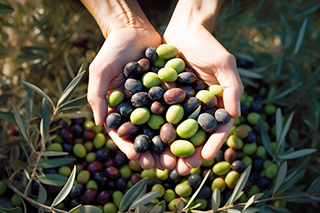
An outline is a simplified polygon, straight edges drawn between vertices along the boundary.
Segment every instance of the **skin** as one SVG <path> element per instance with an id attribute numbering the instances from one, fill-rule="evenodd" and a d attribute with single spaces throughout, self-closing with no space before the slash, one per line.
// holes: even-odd
<path id="1" fill-rule="evenodd" d="M 149 151 L 140 155 L 134 151 L 132 142 L 118 137 L 115 130 L 107 129 L 107 131 L 118 147 L 126 154 L 129 159 L 137 160 L 146 170 L 155 167 L 161 169 L 170 169 L 175 168 L 182 175 L 188 174 L 192 168 L 199 167 L 204 159 L 212 159 L 227 137 L 235 118 L 240 117 L 240 99 L 243 92 L 243 87 L 237 70 L 235 58 L 212 36 L 216 17 L 223 1 L 219 0 L 184 0 L 178 2 L 164 35 L 162 42 L 172 44 L 180 50 L 180 56 L 185 60 L 187 65 L 195 70 L 198 76 L 209 84 L 220 84 L 224 89 L 223 102 L 218 104 L 224 107 L 232 117 L 231 121 L 225 125 L 220 125 L 217 131 L 213 133 L 205 145 L 196 148 L 195 154 L 187 158 L 177 158 L 167 149 L 159 156 Z M 161 38 L 149 22 L 138 4 L 135 0 L 114 0 L 110 1 L 104 0 L 93 1 L 89 0 L 82 0 L 83 3 L 96 20 L 106 40 L 89 68 L 88 102 L 92 108 L 96 125 L 104 125 L 107 114 L 107 102 L 106 97 L 109 92 L 116 88 L 122 88 L 124 83 L 123 72 L 124 65 L 130 61 L 135 61 L 142 57 L 141 53 L 149 46 L 157 47 L 161 44 Z"/>

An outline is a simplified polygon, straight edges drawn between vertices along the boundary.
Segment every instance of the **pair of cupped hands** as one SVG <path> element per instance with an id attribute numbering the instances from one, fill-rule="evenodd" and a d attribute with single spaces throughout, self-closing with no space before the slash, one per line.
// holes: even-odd
<path id="1" fill-rule="evenodd" d="M 107 101 L 106 97 L 111 90 L 123 88 L 124 82 L 123 69 L 126 63 L 142 58 L 146 48 L 150 46 L 156 47 L 163 43 L 167 43 L 177 47 L 180 52 L 179 57 L 183 58 L 187 65 L 195 71 L 199 77 L 203 79 L 208 85 L 219 84 L 224 88 L 223 97 L 223 101 L 220 105 L 225 108 L 232 118 L 228 124 L 223 125 L 219 125 L 218 129 L 212 134 L 204 145 L 196 147 L 195 153 L 191 156 L 186 158 L 179 158 L 172 154 L 168 146 L 160 156 L 149 151 L 141 154 L 135 152 L 133 142 L 119 137 L 116 130 L 106 128 L 108 134 L 122 152 L 126 154 L 129 159 L 136 160 L 145 169 L 157 168 L 162 170 L 175 168 L 178 173 L 182 175 L 188 174 L 192 168 L 199 167 L 204 159 L 212 159 L 216 153 L 224 143 L 234 122 L 234 118 L 240 117 L 240 99 L 243 92 L 243 87 L 237 70 L 235 58 L 220 44 L 204 26 L 199 26 L 182 29 L 180 27 L 170 25 L 166 30 L 162 38 L 153 28 L 138 28 L 132 27 L 115 29 L 110 32 L 100 50 L 90 65 L 89 70 L 88 101 L 92 109 L 96 125 L 104 125 L 108 111 Z"/>

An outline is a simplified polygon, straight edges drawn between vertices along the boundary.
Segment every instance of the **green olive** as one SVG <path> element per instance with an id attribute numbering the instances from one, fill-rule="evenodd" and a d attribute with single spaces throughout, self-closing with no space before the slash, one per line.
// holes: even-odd
<path id="1" fill-rule="evenodd" d="M 17 207 L 15 206 L 20 206 L 22 203 L 22 201 L 18 194 L 13 194 L 13 196 L 11 198 L 11 202 L 12 206 Z"/>
<path id="2" fill-rule="evenodd" d="M 159 193 L 158 198 L 160 198 L 164 195 L 165 191 L 165 188 L 160 184 L 156 184 L 152 187 L 151 191 L 156 191 L 157 190 L 160 194 Z"/>
<path id="3" fill-rule="evenodd" d="M 188 119 L 179 124 L 176 130 L 176 131 L 178 135 L 179 136 L 184 139 L 191 138 L 193 136 L 194 136 L 198 129 L 198 122 L 196 120 L 192 119 Z"/>
<path id="4" fill-rule="evenodd" d="M 67 166 L 61 166 L 58 170 L 58 172 L 59 174 L 64 176 L 69 177 L 71 173 L 71 168 Z"/>
<path id="5" fill-rule="evenodd" d="M 165 122 L 162 116 L 153 114 L 151 114 L 150 118 L 147 123 L 149 127 L 155 130 L 160 129 L 160 128 Z"/>
<path id="6" fill-rule="evenodd" d="M 204 130 L 203 130 L 199 128 L 198 129 L 198 130 L 195 134 L 195 135 L 190 138 L 189 141 L 193 143 L 195 147 L 202 145 L 206 140 L 206 136 L 207 136 Z"/>
<path id="7" fill-rule="evenodd" d="M 259 187 L 256 185 L 252 185 L 251 187 L 247 192 L 247 196 L 250 197 L 254 195 L 259 193 L 260 191 Z"/>
<path id="8" fill-rule="evenodd" d="M 132 173 L 131 169 L 130 168 L 126 163 L 125 165 L 124 165 L 121 167 L 120 167 L 119 171 L 121 175 L 121 177 L 128 179 L 131 177 Z"/>
<path id="9" fill-rule="evenodd" d="M 224 175 L 229 172 L 230 168 L 230 163 L 226 161 L 221 161 L 217 163 L 213 166 L 213 169 L 212 169 L 215 174 L 220 176 L 223 175 Z"/>
<path id="10" fill-rule="evenodd" d="M 267 104 L 264 108 L 265 113 L 268 115 L 270 115 L 275 114 L 277 109 L 276 106 L 275 106 L 272 104 Z"/>
<path id="11" fill-rule="evenodd" d="M 213 192 L 215 188 L 217 188 L 221 191 L 219 192 L 223 192 L 225 190 L 226 186 L 226 184 L 223 178 L 219 177 L 218 177 L 214 179 L 211 185 L 211 188 Z"/>
<path id="12" fill-rule="evenodd" d="M 99 132 L 99 133 L 96 134 L 93 140 L 93 144 L 96 149 L 98 149 L 104 146 L 105 144 L 106 138 L 104 134 Z"/>
<path id="13" fill-rule="evenodd" d="M 162 68 L 158 71 L 158 75 L 160 79 L 161 80 L 167 82 L 173 82 L 177 80 L 178 75 L 176 70 L 172 68 L 166 67 L 168 68 L 164 67 L 166 68 Z"/>
<path id="14" fill-rule="evenodd" d="M 278 172 L 278 167 L 275 163 L 271 163 L 271 164 L 267 166 L 265 170 L 265 174 L 267 178 L 272 179 L 276 177 Z"/>
<path id="15" fill-rule="evenodd" d="M 123 197 L 123 193 L 120 191 L 114 191 L 112 195 L 113 201 L 113 202 L 118 209 L 120 204 L 120 203 Z"/>
<path id="16" fill-rule="evenodd" d="M 234 135 L 242 139 L 248 136 L 249 131 L 248 130 L 245 126 L 241 125 L 237 127 L 236 128 L 234 132 Z"/>
<path id="17" fill-rule="evenodd" d="M 185 64 L 184 60 L 183 60 L 180 58 L 175 58 L 168 60 L 165 65 L 165 68 L 172 68 L 178 73 L 182 72 L 185 68 Z"/>
<path id="18" fill-rule="evenodd" d="M 82 184 L 86 184 L 90 179 L 90 172 L 86 170 L 84 170 L 80 171 L 77 175 L 77 179 L 78 183 Z"/>
<path id="19" fill-rule="evenodd" d="M 166 202 L 171 202 L 174 198 L 175 200 L 176 196 L 175 192 L 171 189 L 167 189 L 165 192 L 163 197 Z"/>
<path id="20" fill-rule="evenodd" d="M 156 51 L 159 56 L 160 57 L 164 59 L 169 59 L 177 57 L 179 53 L 179 51 L 175 46 L 168 44 L 162 44 L 157 47 Z"/>
<path id="21" fill-rule="evenodd" d="M 255 143 L 248 143 L 244 145 L 242 149 L 242 151 L 244 154 L 251 155 L 256 152 L 257 146 L 257 144 Z"/>
<path id="22" fill-rule="evenodd" d="M 149 118 L 150 118 L 150 114 L 149 110 L 145 107 L 139 107 L 141 108 L 136 108 L 130 115 L 130 120 L 133 124 L 137 125 L 141 125 L 148 122 Z"/>
<path id="23" fill-rule="evenodd" d="M 80 158 L 84 158 L 86 156 L 87 152 L 85 146 L 82 144 L 78 143 L 74 145 L 73 148 L 73 152 L 76 156 Z"/>
<path id="24" fill-rule="evenodd" d="M 185 197 L 190 196 L 192 193 L 192 188 L 187 184 L 178 184 L 177 186 L 176 184 L 175 191 L 178 196 Z"/>
<path id="25" fill-rule="evenodd" d="M 157 59 L 152 62 L 152 65 L 157 68 L 161 68 L 164 67 L 164 66 L 166 62 L 163 58 L 159 57 Z"/>
<path id="26" fill-rule="evenodd" d="M 171 105 L 168 109 L 166 113 L 166 119 L 168 123 L 174 124 L 178 124 L 181 120 L 182 119 L 184 114 L 184 110 L 182 106 L 179 104 L 174 104 L 176 105 Z"/>
<path id="27" fill-rule="evenodd" d="M 98 185 L 96 181 L 94 180 L 89 180 L 86 184 L 86 189 L 88 189 L 93 188 L 98 190 Z"/>
<path id="28" fill-rule="evenodd" d="M 257 125 L 259 121 L 259 118 L 261 118 L 260 114 L 256 112 L 250 112 L 247 116 L 247 121 L 252 125 Z"/>
<path id="29" fill-rule="evenodd" d="M 212 166 L 214 163 L 215 159 L 213 158 L 209 160 L 204 159 L 202 162 L 201 166 L 206 167 Z"/>
<path id="30" fill-rule="evenodd" d="M 256 155 L 259 157 L 263 158 L 264 160 L 266 157 L 266 150 L 264 146 L 258 146 L 256 151 Z"/>
<path id="31" fill-rule="evenodd" d="M 5 181 L 4 183 L 4 180 L 0 180 L 0 196 L 4 194 L 5 193 L 7 189 L 7 185 Z"/>
<path id="32" fill-rule="evenodd" d="M 111 107 L 115 107 L 122 102 L 124 98 L 124 94 L 119 90 L 117 89 L 115 89 L 111 91 L 108 97 L 107 101 L 109 106 Z"/>
<path id="33" fill-rule="evenodd" d="M 227 142 L 226 142 L 229 147 L 235 149 L 241 149 L 243 147 L 243 143 L 242 139 L 234 135 L 230 135 L 227 140 Z"/>
<path id="34" fill-rule="evenodd" d="M 106 203 L 105 203 L 103 207 L 103 212 L 106 213 L 117 213 L 117 208 L 114 203 L 110 202 Z"/>
<path id="35" fill-rule="evenodd" d="M 252 160 L 250 156 L 244 156 L 242 159 L 242 161 L 245 165 L 247 167 L 250 165 L 252 165 Z"/>
<path id="36" fill-rule="evenodd" d="M 176 140 L 170 145 L 170 149 L 173 154 L 179 157 L 188 157 L 192 155 L 195 151 L 195 149 L 194 145 L 190 142 L 186 140 Z"/>
<path id="37" fill-rule="evenodd" d="M 225 180 L 225 182 L 228 188 L 233 189 L 235 186 L 239 178 L 239 173 L 235 171 L 231 171 L 226 175 Z"/>
<path id="38" fill-rule="evenodd" d="M 208 89 L 214 96 L 219 97 L 223 97 L 223 92 L 224 90 L 222 86 L 217 84 L 218 85 L 210 85 L 208 88 Z"/>
<path id="39" fill-rule="evenodd" d="M 155 174 L 156 172 L 156 176 L 159 180 L 163 180 L 163 181 L 168 179 L 169 175 L 169 172 L 171 172 L 167 169 L 164 170 L 156 169 Z"/>
<path id="40" fill-rule="evenodd" d="M 63 148 L 61 144 L 56 142 L 51 144 L 46 148 L 46 151 L 61 152 L 63 151 Z"/>
<path id="41" fill-rule="evenodd" d="M 95 161 L 96 160 L 96 156 L 95 152 L 91 152 L 87 154 L 86 157 L 86 161 L 89 163 L 91 163 Z"/>
<path id="42" fill-rule="evenodd" d="M 141 81 L 142 79 L 142 84 L 147 88 L 151 88 L 151 87 L 160 85 L 160 81 L 161 82 L 159 77 L 156 73 L 150 72 L 148 72 L 143 75 Z"/>

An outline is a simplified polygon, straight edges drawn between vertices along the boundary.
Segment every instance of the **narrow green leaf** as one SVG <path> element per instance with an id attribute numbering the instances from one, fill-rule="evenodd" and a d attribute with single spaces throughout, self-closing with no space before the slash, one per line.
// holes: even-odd
<path id="1" fill-rule="evenodd" d="M 50 117 L 50 108 L 48 100 L 45 98 L 43 98 L 42 103 L 42 110 L 43 124 L 44 132 L 46 135 L 49 127 Z"/>
<path id="2" fill-rule="evenodd" d="M 229 213 L 241 213 L 241 211 L 236 209 L 230 209 L 232 208 L 224 210 L 224 212 Z"/>
<path id="3" fill-rule="evenodd" d="M 146 194 L 135 200 L 129 208 L 129 210 L 131 210 L 135 209 L 138 205 L 142 205 L 146 204 L 150 202 L 156 198 L 161 194 L 156 190 L 157 191 L 152 191 Z"/>
<path id="4" fill-rule="evenodd" d="M 161 206 L 155 206 L 148 212 L 151 213 L 162 213 L 164 211 Z"/>
<path id="5" fill-rule="evenodd" d="M 289 130 L 289 128 L 291 124 L 294 113 L 295 112 L 292 112 L 285 124 L 282 130 L 280 139 L 279 139 L 277 147 L 277 154 L 280 150 L 282 152 L 284 151 L 285 139 L 286 136 Z"/>
<path id="6" fill-rule="evenodd" d="M 68 119 L 77 118 L 81 118 L 92 115 L 92 110 L 91 113 L 88 109 L 87 111 L 82 110 L 84 111 L 79 111 L 68 113 L 64 113 L 57 117 L 57 119 L 70 118 Z"/>
<path id="7" fill-rule="evenodd" d="M 307 194 L 310 194 L 311 195 L 319 192 L 320 190 L 320 177 L 319 177 L 315 179 L 310 186 L 307 192 Z"/>
<path id="8" fill-rule="evenodd" d="M 47 174 L 39 176 L 39 181 L 44 184 L 49 185 L 57 186 L 61 186 L 65 185 L 68 179 L 68 178 L 62 175 L 56 174 Z"/>
<path id="9" fill-rule="evenodd" d="M 249 165 L 246 169 L 240 176 L 234 189 L 232 194 L 231 195 L 229 199 L 226 203 L 225 206 L 232 204 L 236 201 L 236 199 L 241 192 L 247 181 L 249 177 L 251 169 L 251 165 Z"/>
<path id="10" fill-rule="evenodd" d="M 0 213 L 21 213 L 22 211 L 21 207 L 9 208 L 0 207 Z"/>
<path id="11" fill-rule="evenodd" d="M 51 104 L 54 109 L 55 107 L 55 106 L 53 102 L 49 96 L 45 93 L 38 87 L 28 82 L 24 81 L 22 81 L 22 85 L 23 84 L 38 94 L 43 97 L 47 99 Z"/>
<path id="12" fill-rule="evenodd" d="M 320 196 L 315 196 L 309 195 L 307 196 L 313 200 L 320 202 Z"/>
<path id="13" fill-rule="evenodd" d="M 250 207 L 248 208 L 241 213 L 253 213 L 261 211 L 260 210 L 260 208 Z"/>
<path id="14" fill-rule="evenodd" d="M 276 112 L 276 141 L 280 141 L 281 134 L 283 126 L 282 119 L 282 115 L 281 108 L 278 108 Z"/>
<path id="15" fill-rule="evenodd" d="M 198 203 L 189 208 L 190 209 L 195 209 L 199 208 L 202 204 L 200 203 Z"/>
<path id="16" fill-rule="evenodd" d="M 25 128 L 24 124 L 22 120 L 22 118 L 18 110 L 12 101 L 10 100 L 11 103 L 14 110 L 14 116 L 17 124 L 19 128 L 21 133 L 24 137 L 26 140 L 27 141 L 29 142 L 29 137 Z"/>
<path id="17" fill-rule="evenodd" d="M 281 213 L 292 213 L 286 208 L 276 207 L 272 205 L 266 205 L 266 207 L 272 210 L 274 211 L 272 212 Z"/>
<path id="18" fill-rule="evenodd" d="M 78 75 L 84 71 L 88 69 L 88 62 L 86 61 L 84 61 L 80 67 L 77 74 Z"/>
<path id="19" fill-rule="evenodd" d="M 261 118 L 259 118 L 259 123 L 261 138 L 263 144 L 266 150 L 270 156 L 273 156 L 273 154 L 271 146 L 270 139 L 265 127 Z"/>
<path id="20" fill-rule="evenodd" d="M 146 207 L 148 206 L 139 205 L 139 207 L 138 205 L 134 212 L 135 213 L 142 213 L 149 212 L 150 208 Z"/>
<path id="21" fill-rule="evenodd" d="M 275 185 L 274 186 L 272 197 L 273 197 L 280 187 L 286 175 L 287 169 L 287 163 L 285 160 L 280 167 L 278 173 Z"/>
<path id="22" fill-rule="evenodd" d="M 220 207 L 221 201 L 221 194 L 220 190 L 216 187 L 213 192 L 211 200 L 212 202 L 212 208 L 213 212 L 216 212 L 219 207 Z"/>
<path id="23" fill-rule="evenodd" d="M 309 149 L 304 149 L 292 152 L 292 153 L 281 155 L 278 156 L 279 159 L 283 160 L 287 160 L 299 158 L 313 153 L 317 151 L 317 149 L 311 148 L 307 148 Z"/>
<path id="24" fill-rule="evenodd" d="M 141 180 L 133 186 L 126 192 L 121 201 L 119 206 L 119 210 L 120 212 L 124 212 L 127 211 L 131 204 L 138 196 L 144 189 L 146 186 L 148 178 L 144 178 Z"/>
<path id="25" fill-rule="evenodd" d="M 47 35 L 42 27 L 40 22 L 33 16 L 32 16 L 34 23 L 40 31 L 45 40 L 49 43 L 50 43 Z"/>
<path id="26" fill-rule="evenodd" d="M 72 80 L 75 76 L 75 75 L 70 63 L 67 56 L 64 56 L 64 60 L 67 68 L 67 70 Z"/>
<path id="27" fill-rule="evenodd" d="M 75 179 L 76 173 L 76 167 L 75 165 L 71 174 L 66 183 L 62 189 L 54 200 L 51 206 L 52 207 L 56 206 L 57 205 L 65 199 L 71 190 Z"/>
<path id="28" fill-rule="evenodd" d="M 292 92 L 302 85 L 302 82 L 299 82 L 299 83 L 292 87 L 291 87 L 285 91 L 278 95 L 273 98 L 274 101 L 284 97 Z"/>
<path id="29" fill-rule="evenodd" d="M 99 208 L 95 206 L 89 205 L 83 205 L 83 207 L 82 205 L 76 213 L 102 213 L 103 211 Z"/>
<path id="30" fill-rule="evenodd" d="M 57 105 L 59 106 L 67 99 L 74 89 L 78 84 L 82 78 L 86 71 L 84 71 L 80 73 L 73 79 L 72 80 L 67 87 L 66 87 L 58 101 Z"/>
<path id="31" fill-rule="evenodd" d="M 74 161 L 76 159 L 69 157 L 65 158 L 57 158 L 53 159 L 41 160 L 38 165 L 38 168 L 54 168 L 69 164 L 70 163 Z"/>
<path id="32" fill-rule="evenodd" d="M 237 52 L 233 52 L 233 54 L 234 54 L 236 58 L 241 58 L 251 62 L 254 62 L 255 61 L 254 57 L 251 56 L 251 55 L 243 53 Z"/>
<path id="33" fill-rule="evenodd" d="M 49 151 L 45 151 L 43 154 L 43 156 L 48 156 L 52 157 L 57 156 L 62 156 L 70 154 L 67 152 L 61 152 Z"/>
<path id="34" fill-rule="evenodd" d="M 184 208 L 185 209 L 189 208 L 189 207 L 196 197 L 200 191 L 202 187 L 206 181 L 211 171 L 208 171 L 201 183 L 198 188 L 194 193 L 187 204 Z"/>
<path id="35" fill-rule="evenodd" d="M 188 209 L 186 213 L 192 213 L 190 209 Z"/>
<path id="36" fill-rule="evenodd" d="M 37 202 L 42 203 L 40 204 L 44 204 L 46 202 L 47 198 L 47 193 L 45 188 L 40 184 L 39 185 L 39 189 L 38 193 Z"/>
<path id="37" fill-rule="evenodd" d="M 24 168 L 24 162 L 20 160 L 10 160 L 9 163 L 10 166 L 15 170 L 22 168 Z"/>
<path id="38" fill-rule="evenodd" d="M 74 213 L 78 212 L 80 208 L 82 205 L 83 204 L 79 204 L 79 205 L 73 208 L 68 212 L 70 213 Z"/>
<path id="39" fill-rule="evenodd" d="M 2 4 L 0 2 L 0 14 L 4 14 L 13 12 L 14 10 L 11 6 Z"/>
<path id="40" fill-rule="evenodd" d="M 304 39 L 304 37 L 307 27 L 308 22 L 308 18 L 304 19 L 304 20 L 301 26 L 298 37 L 296 43 L 293 54 L 296 55 L 299 51 L 301 46 Z"/>
<path id="41" fill-rule="evenodd" d="M 14 118 L 14 113 L 8 112 L 4 112 L 0 111 L 0 119 L 8 121 L 12 123 L 16 123 L 15 116 Z"/>
<path id="42" fill-rule="evenodd" d="M 163 199 L 161 202 L 157 203 L 154 207 L 154 208 L 157 207 L 162 207 L 160 209 L 161 211 L 159 212 L 164 212 L 166 208 L 166 203 Z M 152 211 L 151 209 L 150 213 Z"/>
<path id="43" fill-rule="evenodd" d="M 301 169 L 299 168 L 297 169 L 292 173 L 286 176 L 286 177 L 281 185 L 280 189 L 282 193 L 283 192 L 284 192 L 289 189 L 293 186 L 303 177 L 305 173 L 305 169 Z"/>
<path id="44" fill-rule="evenodd" d="M 42 120 L 41 118 L 40 124 L 40 128 L 41 142 L 42 146 L 41 149 L 44 150 L 45 150 L 46 146 L 46 135 L 44 131 L 45 131 L 43 126 L 44 126 L 43 118 Z"/>
<path id="45" fill-rule="evenodd" d="M 243 209 L 242 208 L 242 212 L 243 212 L 253 203 L 261 198 L 264 194 L 265 193 L 259 193 L 257 194 L 256 194 L 250 197 L 250 198 L 247 202 Z"/>
<path id="46" fill-rule="evenodd" d="M 320 8 L 320 4 L 315 4 L 317 5 L 310 5 L 309 8 L 298 14 L 297 15 L 297 16 L 301 16 L 306 15 L 313 13 L 319 9 Z"/>
<path id="47" fill-rule="evenodd" d="M 60 105 L 59 108 L 61 110 L 66 110 L 75 108 L 80 107 L 84 105 L 88 104 L 87 98 L 87 94 L 84 95 L 79 97 L 71 100 L 65 103 Z"/>
<path id="48" fill-rule="evenodd" d="M 256 79 L 262 79 L 263 77 L 263 76 L 259 74 L 245 69 L 238 67 L 238 71 L 240 75 L 240 76 L 245 77 Z"/>

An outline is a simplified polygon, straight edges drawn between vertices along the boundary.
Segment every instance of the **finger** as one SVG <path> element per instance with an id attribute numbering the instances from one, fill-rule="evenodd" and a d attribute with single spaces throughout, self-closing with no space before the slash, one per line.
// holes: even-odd
<path id="1" fill-rule="evenodd" d="M 111 129 L 105 125 L 106 129 L 107 132 L 117 146 L 128 158 L 132 160 L 136 160 L 139 159 L 140 155 L 141 154 L 137 153 L 134 149 L 134 146 L 132 142 L 130 140 L 124 139 L 121 138 L 117 135 L 116 130 Z"/>
<path id="2" fill-rule="evenodd" d="M 185 160 L 185 158 L 178 158 L 176 167 L 176 171 L 181 175 L 183 176 L 188 175 L 191 169 L 186 163 Z"/>
<path id="3" fill-rule="evenodd" d="M 201 153 L 201 149 L 202 151 L 203 146 L 198 146 L 200 147 L 196 147 L 195 152 L 192 156 L 186 158 L 185 163 L 186 161 L 187 166 L 189 166 L 191 168 L 195 168 L 199 167 L 202 163 L 203 159 Z"/>
<path id="4" fill-rule="evenodd" d="M 210 136 L 208 140 L 203 147 L 201 151 L 201 154 L 204 159 L 209 160 L 213 158 L 215 154 L 221 147 L 225 141 L 232 126 L 234 122 L 234 119 L 232 118 L 229 123 L 225 124 L 224 125 L 220 124 L 217 130 Z"/>
<path id="5" fill-rule="evenodd" d="M 159 169 L 163 171 L 166 169 L 161 163 L 160 160 L 160 155 L 153 152 L 151 152 L 153 156 L 155 164 L 154 162 L 155 166 L 155 168 Z"/>
<path id="6" fill-rule="evenodd" d="M 159 158 L 161 165 L 162 165 L 166 168 L 170 170 L 174 168 L 176 164 L 176 157 L 170 150 L 169 145 L 160 156 L 160 160 Z"/>
<path id="7" fill-rule="evenodd" d="M 155 161 L 153 156 L 150 151 L 146 151 L 146 152 L 140 155 L 139 159 L 137 159 L 137 161 L 143 168 L 147 170 L 152 169 L 155 165 Z"/>
<path id="8" fill-rule="evenodd" d="M 217 78 L 220 84 L 224 89 L 223 96 L 224 107 L 231 117 L 236 118 L 241 116 L 240 101 L 243 91 L 243 87 L 239 74 L 237 70 L 236 63 L 234 58 L 232 55 L 228 55 L 227 60 L 227 65 L 226 65 L 220 69 L 218 73 Z"/>

